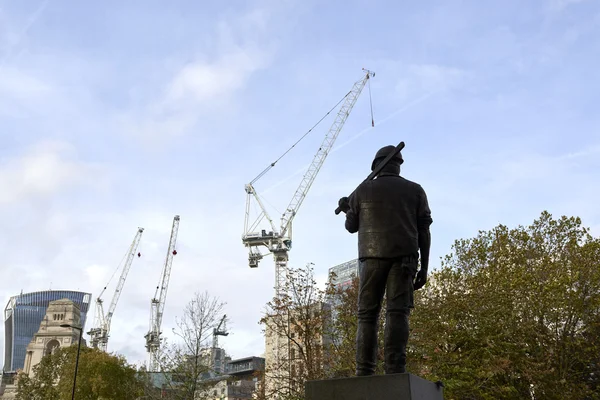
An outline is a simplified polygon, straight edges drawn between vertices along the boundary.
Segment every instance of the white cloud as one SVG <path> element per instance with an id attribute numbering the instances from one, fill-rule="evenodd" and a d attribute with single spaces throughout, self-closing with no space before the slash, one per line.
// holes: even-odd
<path id="1" fill-rule="evenodd" d="M 262 66 L 262 61 L 258 55 L 247 51 L 241 47 L 234 51 L 224 55 L 214 63 L 209 63 L 202 61 L 187 65 L 177 74 L 169 85 L 165 103 L 180 107 L 190 100 L 194 103 L 200 104 L 205 102 L 214 101 L 220 97 L 227 97 L 241 88 L 252 73 Z"/>
<path id="2" fill-rule="evenodd" d="M 128 115 L 121 118 L 126 130 L 131 134 L 152 140 L 186 134 L 202 116 L 228 111 L 237 94 L 244 89 L 249 80 L 256 72 L 268 66 L 272 58 L 270 47 L 275 40 L 268 30 L 268 26 L 274 17 L 271 12 L 264 9 L 257 9 L 240 16 L 219 22 L 213 40 L 217 47 L 216 54 L 211 55 L 208 49 L 204 49 L 194 60 L 181 66 L 165 84 L 162 95 L 154 101 L 150 101 L 142 112 L 134 116 Z"/>
<path id="3" fill-rule="evenodd" d="M 64 188 L 74 184 L 87 183 L 97 171 L 95 167 L 73 159 L 74 148 L 65 142 L 53 141 L 44 141 L 36 144 L 25 154 L 19 157 L 13 157 L 0 164 L 0 206 L 20 202 L 32 198 L 49 196 Z"/>

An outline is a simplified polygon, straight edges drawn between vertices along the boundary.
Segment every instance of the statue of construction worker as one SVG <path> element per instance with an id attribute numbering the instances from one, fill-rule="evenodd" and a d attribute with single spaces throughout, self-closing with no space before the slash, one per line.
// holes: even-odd
<path id="1" fill-rule="evenodd" d="M 344 197 L 339 200 L 339 208 L 346 213 L 345 227 L 351 233 L 358 232 L 359 273 L 358 322 L 356 356 L 357 376 L 374 375 L 377 359 L 377 322 L 385 292 L 387 302 L 385 332 L 385 374 L 405 373 L 406 349 L 409 333 L 409 316 L 413 303 L 413 293 L 425 285 L 429 265 L 431 213 L 425 191 L 421 186 L 400 176 L 400 167 L 403 162 L 402 154 L 398 153 L 373 180 L 363 182 L 350 197 Z M 394 151 L 395 146 L 386 146 L 377 151 L 371 167 L 372 171 L 389 153 Z M 420 252 L 420 270 L 417 271 Z"/>

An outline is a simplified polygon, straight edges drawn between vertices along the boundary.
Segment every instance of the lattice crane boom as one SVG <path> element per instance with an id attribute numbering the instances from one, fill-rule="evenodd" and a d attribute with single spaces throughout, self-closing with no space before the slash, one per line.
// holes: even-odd
<path id="1" fill-rule="evenodd" d="M 176 215 L 174 218 L 165 263 L 161 275 L 160 282 L 156 289 L 154 297 L 151 300 L 151 310 L 150 317 L 149 332 L 144 336 L 146 340 L 146 348 L 149 355 L 149 371 L 153 372 L 157 371 L 158 365 L 158 353 L 161 341 L 161 329 L 163 313 L 166 301 L 166 297 L 168 289 L 173 259 L 177 252 L 175 248 L 178 232 L 180 216 Z"/>
<path id="2" fill-rule="evenodd" d="M 281 218 L 281 235 L 285 236 L 291 228 L 292 221 L 305 198 L 318 173 L 350 114 L 359 96 L 368 80 L 373 75 L 371 71 L 367 71 L 365 77 L 359 81 L 355 82 L 352 88 L 348 93 L 333 122 L 323 141 L 301 181 L 289 204 Z M 291 231 L 289 237 L 291 241 Z"/>
<path id="3" fill-rule="evenodd" d="M 249 250 L 249 264 L 252 268 L 257 267 L 259 262 L 264 256 L 260 251 L 260 247 L 266 247 L 269 252 L 273 254 L 275 263 L 275 298 L 281 298 L 283 289 L 286 283 L 288 267 L 288 255 L 292 242 L 292 223 L 309 191 L 324 162 L 350 114 L 359 96 L 370 78 L 374 76 L 373 72 L 362 69 L 366 72 L 363 78 L 353 84 L 352 88 L 317 124 L 317 125 L 336 107 L 342 103 L 333 122 L 295 192 L 288 206 L 281 217 L 280 231 L 276 230 L 274 224 L 255 189 L 254 183 L 273 167 L 288 151 L 259 174 L 255 179 L 245 186 L 247 197 L 244 231 L 242 238 L 243 243 Z M 271 332 L 267 325 L 267 337 L 274 335 L 273 357 L 277 366 L 282 354 L 287 354 L 286 347 L 290 343 L 275 332 Z M 250 225 L 249 220 L 250 203 L 254 198 L 259 206 L 261 211 L 256 221 Z M 259 224 L 264 219 L 268 220 L 272 231 L 263 230 L 259 233 L 255 232 Z M 314 125 L 303 137 L 314 129 Z M 297 141 L 292 148 L 298 143 Z"/>
<path id="4" fill-rule="evenodd" d="M 264 247 L 274 256 L 276 268 L 275 287 L 277 297 L 285 278 L 285 272 L 287 268 L 288 256 L 292 241 L 292 222 L 321 168 L 366 84 L 375 74 L 368 70 L 364 70 L 365 74 L 362 79 L 354 83 L 351 89 L 338 104 L 342 103 L 333 122 L 307 171 L 304 175 L 289 204 L 282 216 L 278 232 L 273 221 L 255 189 L 254 183 L 276 164 L 272 162 L 257 178 L 245 186 L 247 197 L 244 231 L 242 242 L 249 250 L 249 265 L 253 268 L 257 267 L 259 262 L 264 257 L 259 248 Z M 260 213 L 256 221 L 250 224 L 250 204 L 254 198 L 260 209 Z M 263 218 L 268 221 L 272 230 L 268 232 L 263 230 L 259 233 L 255 231 Z"/>
<path id="5" fill-rule="evenodd" d="M 92 347 L 101 349 L 102 351 L 106 351 L 111 326 L 111 322 L 119 299 L 121 294 L 128 274 L 136 254 L 140 255 L 137 251 L 144 228 L 139 228 L 126 254 L 125 262 L 108 311 L 105 315 L 104 310 L 102 296 L 106 290 L 106 285 L 96 300 L 96 318 L 94 326 L 88 333 L 91 337 L 90 342 Z"/>

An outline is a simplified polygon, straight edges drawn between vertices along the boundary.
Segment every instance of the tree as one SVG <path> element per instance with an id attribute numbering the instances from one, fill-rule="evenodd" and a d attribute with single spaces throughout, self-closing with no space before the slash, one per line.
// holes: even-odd
<path id="1" fill-rule="evenodd" d="M 133 399 L 141 395 L 143 391 L 142 384 L 136 377 L 136 369 L 127 363 L 123 357 L 109 354 L 96 349 L 84 347 L 81 350 L 77 376 L 76 399 L 103 399 L 126 400 Z M 16 400 L 66 400 L 71 398 L 77 346 L 61 348 L 52 354 L 44 356 L 39 364 L 33 368 L 34 374 L 32 379 L 23 373 L 19 378 L 18 382 Z"/>
<path id="2" fill-rule="evenodd" d="M 207 292 L 201 293 L 196 293 L 183 310 L 183 315 L 176 323 L 176 327 L 173 331 L 177 338 L 173 343 L 163 342 L 159 354 L 159 366 L 170 396 L 174 399 L 197 399 L 202 398 L 204 392 L 215 383 L 210 379 L 217 375 L 213 367 L 214 355 L 211 340 L 214 328 L 219 324 L 225 303 L 221 302 L 218 298 L 210 296 Z"/>
<path id="3" fill-rule="evenodd" d="M 600 240 L 591 236 L 578 217 L 562 217 L 556 220 L 546 211 L 530 226 L 510 229 L 502 224 L 489 231 L 481 231 L 475 238 L 455 241 L 452 253 L 444 258 L 441 269 L 432 273 L 430 283 L 416 294 L 409 353 L 409 370 L 432 380 L 442 380 L 446 385 L 445 399 L 600 399 L 598 388 L 600 343 Z"/>
<path id="4" fill-rule="evenodd" d="M 309 380 L 323 379 L 326 375 L 324 350 L 328 347 L 327 324 L 330 319 L 330 307 L 325 301 L 325 292 L 317 287 L 312 266 L 308 264 L 305 268 L 289 269 L 286 281 L 281 290 L 282 295 L 278 298 L 274 297 L 267 305 L 265 314 L 260 322 L 264 327 L 266 342 L 266 362 L 264 396 L 268 399 L 304 399 L 304 383 Z M 279 335 L 279 357 L 275 356 L 277 337 Z"/>

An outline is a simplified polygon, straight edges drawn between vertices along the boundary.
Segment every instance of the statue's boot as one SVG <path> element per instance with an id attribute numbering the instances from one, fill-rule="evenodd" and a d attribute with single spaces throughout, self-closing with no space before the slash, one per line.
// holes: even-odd
<path id="1" fill-rule="evenodd" d="M 377 326 L 376 321 L 358 321 L 357 340 L 356 363 L 357 365 L 356 376 L 364 376 L 373 375 L 375 372 L 377 359 Z"/>
<path id="2" fill-rule="evenodd" d="M 409 309 L 401 309 L 392 311 L 388 310 L 386 318 L 385 333 L 385 370 L 386 374 L 405 373 L 406 359 L 406 350 L 409 334 Z"/>

